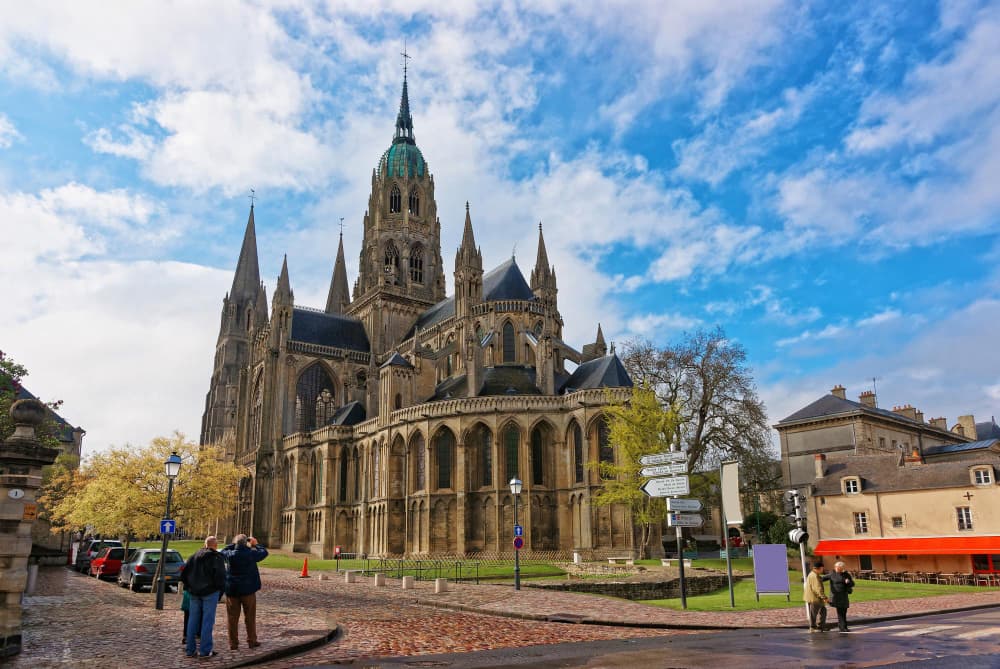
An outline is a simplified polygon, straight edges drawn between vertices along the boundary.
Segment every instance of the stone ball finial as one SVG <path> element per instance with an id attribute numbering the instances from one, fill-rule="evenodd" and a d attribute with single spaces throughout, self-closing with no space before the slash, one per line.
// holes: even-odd
<path id="1" fill-rule="evenodd" d="M 40 400 L 33 399 L 24 399 L 15 401 L 10 408 L 10 414 L 15 424 L 19 426 L 24 425 L 34 428 L 41 424 L 44 420 L 46 415 L 46 407 Z"/>

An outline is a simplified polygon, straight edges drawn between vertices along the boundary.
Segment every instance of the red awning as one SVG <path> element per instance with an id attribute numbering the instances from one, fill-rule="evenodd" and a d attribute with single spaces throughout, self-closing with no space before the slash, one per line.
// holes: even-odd
<path id="1" fill-rule="evenodd" d="M 1000 536 L 960 536 L 954 537 L 900 538 L 857 539 L 845 540 L 821 540 L 814 550 L 814 554 L 823 555 L 956 555 L 983 554 L 1000 554 Z"/>

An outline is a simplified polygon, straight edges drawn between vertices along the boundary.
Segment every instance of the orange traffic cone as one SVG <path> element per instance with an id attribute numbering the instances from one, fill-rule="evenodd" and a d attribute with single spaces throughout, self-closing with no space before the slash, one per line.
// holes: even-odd
<path id="1" fill-rule="evenodd" d="M 303 566 L 301 571 L 300 578 L 309 578 L 308 567 L 308 559 L 304 559 Z"/>

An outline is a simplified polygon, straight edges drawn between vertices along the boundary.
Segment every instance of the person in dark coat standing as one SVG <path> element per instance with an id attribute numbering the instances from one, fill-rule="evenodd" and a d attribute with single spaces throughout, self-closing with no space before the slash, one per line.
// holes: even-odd
<path id="1" fill-rule="evenodd" d="M 230 649 L 235 650 L 239 648 L 238 633 L 240 612 L 243 612 L 247 635 L 248 647 L 253 648 L 260 646 L 256 632 L 256 592 L 261 589 L 261 581 L 257 564 L 268 556 L 268 551 L 257 544 L 257 540 L 244 534 L 238 534 L 234 539 L 234 543 L 225 547 L 222 552 L 228 561 L 229 567 L 227 574 L 225 587 L 228 630 Z"/>
<path id="2" fill-rule="evenodd" d="M 226 577 L 226 566 L 224 557 L 217 550 L 218 543 L 215 536 L 210 536 L 205 539 L 204 547 L 189 557 L 182 571 L 181 579 L 190 595 L 190 605 L 188 626 L 186 636 L 185 654 L 189 657 L 199 656 L 208 658 L 217 654 L 213 649 L 213 632 L 217 606 L 222 594 Z"/>
<path id="3" fill-rule="evenodd" d="M 853 592 L 854 580 L 847 570 L 844 562 L 836 562 L 834 568 L 834 572 L 827 577 L 829 581 L 831 594 L 830 603 L 837 610 L 839 632 L 845 633 L 850 631 L 847 624 L 847 610 L 849 606 L 849 595 Z"/>

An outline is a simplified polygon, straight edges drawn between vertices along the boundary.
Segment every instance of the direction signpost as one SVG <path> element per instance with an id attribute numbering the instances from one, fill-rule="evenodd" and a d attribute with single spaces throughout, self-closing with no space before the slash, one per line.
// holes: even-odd
<path id="1" fill-rule="evenodd" d="M 687 461 L 687 454 L 683 451 L 670 451 L 654 454 L 640 456 L 639 463 L 644 466 L 664 464 Z"/>
<path id="2" fill-rule="evenodd" d="M 690 494 L 690 488 L 688 475 L 649 479 L 642 487 L 642 490 L 651 497 L 668 497 L 678 495 L 686 495 Z"/>
<path id="3" fill-rule="evenodd" d="M 700 500 L 694 499 L 670 498 L 666 500 L 668 510 L 674 512 L 697 512 L 702 510 L 702 504 Z"/>
<path id="4" fill-rule="evenodd" d="M 653 477 L 675 475 L 688 473 L 687 462 L 672 463 L 645 467 L 641 470 L 641 475 L 645 477 Z"/>
<path id="5" fill-rule="evenodd" d="M 671 513 L 668 517 L 668 526 L 675 527 L 700 527 L 704 524 L 704 520 L 700 514 L 678 513 Z"/>

